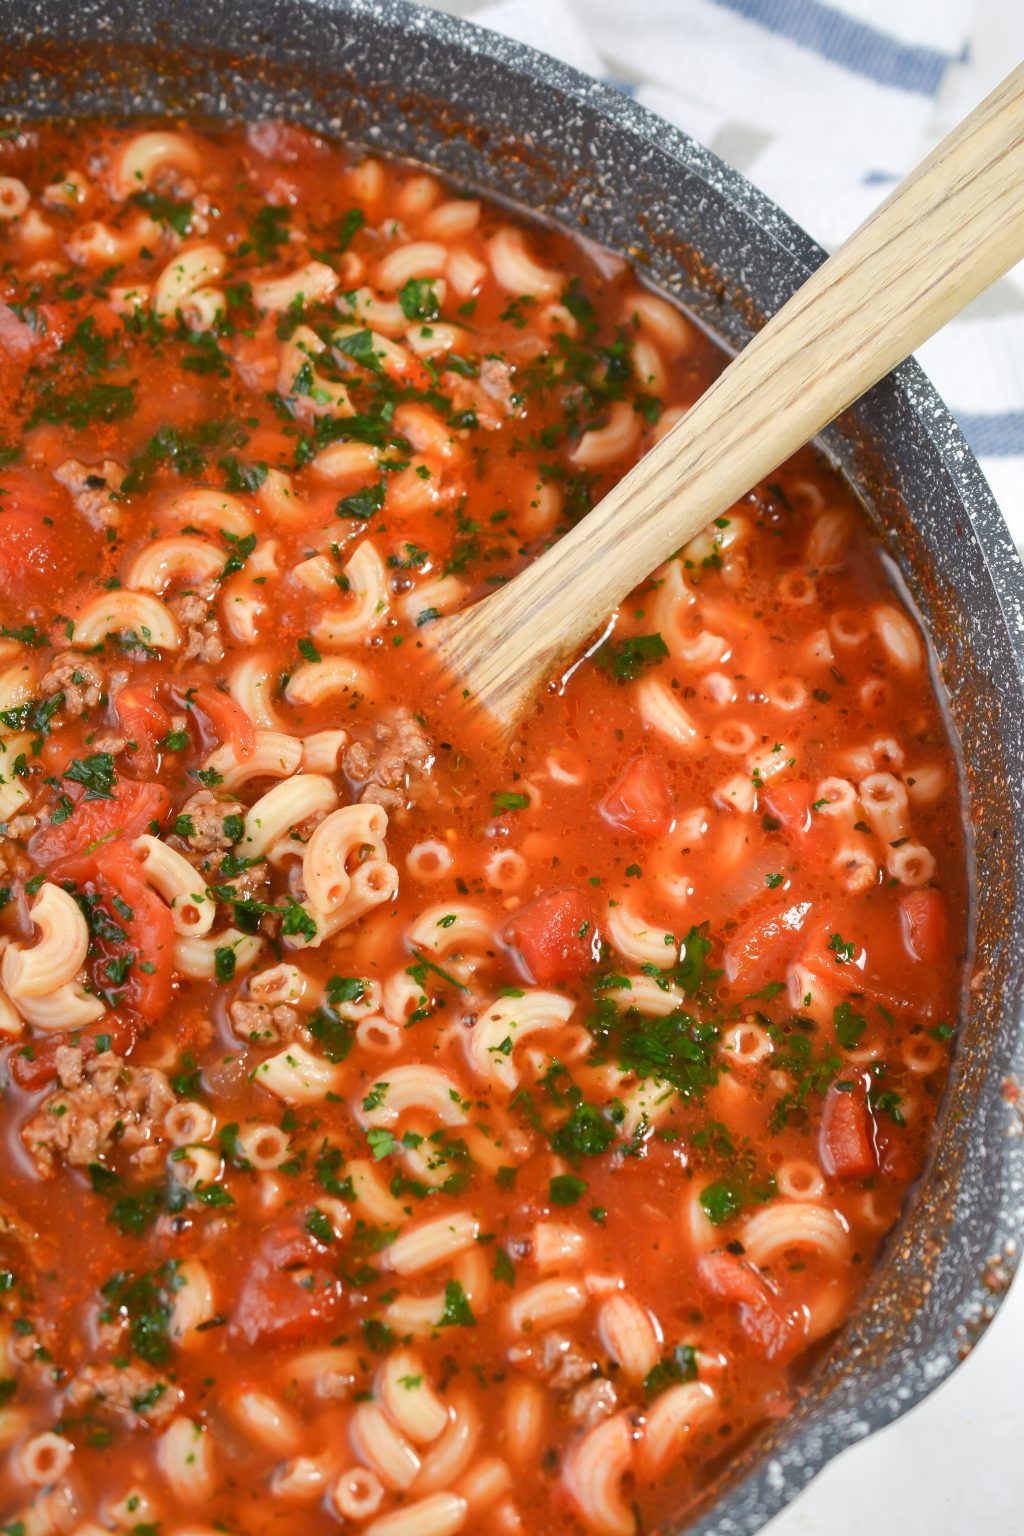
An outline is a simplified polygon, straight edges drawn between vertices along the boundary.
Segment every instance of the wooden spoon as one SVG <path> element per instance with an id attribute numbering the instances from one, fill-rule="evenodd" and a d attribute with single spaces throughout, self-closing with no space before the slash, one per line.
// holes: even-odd
<path id="1" fill-rule="evenodd" d="M 1024 64 L 960 124 L 772 318 L 670 432 L 562 539 L 492 596 L 431 626 L 451 699 L 459 695 L 506 739 L 541 685 L 571 658 L 639 582 L 820 430 L 1024 255 Z"/>

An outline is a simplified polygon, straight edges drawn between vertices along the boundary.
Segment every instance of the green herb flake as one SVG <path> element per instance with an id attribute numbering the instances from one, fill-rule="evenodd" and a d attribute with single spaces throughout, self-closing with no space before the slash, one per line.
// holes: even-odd
<path id="1" fill-rule="evenodd" d="M 493 795 L 492 802 L 492 814 L 498 816 L 506 812 L 527 808 L 530 804 L 529 795 L 512 792 L 498 792 Z"/>
<path id="2" fill-rule="evenodd" d="M 833 1019 L 837 1042 L 845 1050 L 854 1050 L 868 1025 L 865 1017 L 855 1012 L 849 1002 L 845 1001 L 835 1007 L 833 1011 Z"/>
<path id="3" fill-rule="evenodd" d="M 549 1183 L 549 1200 L 552 1205 L 561 1206 L 568 1206 L 576 1204 L 587 1190 L 588 1185 L 585 1180 L 570 1174 L 552 1176 Z"/>
<path id="4" fill-rule="evenodd" d="M 636 680 L 648 668 L 657 664 L 669 656 L 668 647 L 659 633 L 627 637 L 617 641 L 605 641 L 594 654 L 594 660 L 597 666 L 607 671 L 616 682 L 623 683 Z"/>
<path id="5" fill-rule="evenodd" d="M 471 1309 L 469 1301 L 459 1280 L 450 1280 L 446 1283 L 444 1298 L 444 1310 L 438 1326 L 443 1328 L 449 1326 L 472 1327 L 476 1325 L 476 1319 Z"/>
<path id="6" fill-rule="evenodd" d="M 428 323 L 439 320 L 441 313 L 441 307 L 433 278 L 421 279 L 411 278 L 398 291 L 398 297 L 403 313 L 408 320 Z"/>

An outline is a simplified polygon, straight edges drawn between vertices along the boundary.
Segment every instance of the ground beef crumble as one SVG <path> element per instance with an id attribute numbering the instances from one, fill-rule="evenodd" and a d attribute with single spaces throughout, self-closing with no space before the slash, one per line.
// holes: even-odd
<path id="1" fill-rule="evenodd" d="M 230 1003 L 228 1010 L 234 1032 L 238 1038 L 250 1043 L 264 1044 L 296 1038 L 299 1027 L 299 1016 L 296 1010 L 288 1004 L 269 1005 L 265 1003 L 239 999 Z"/>
<path id="2" fill-rule="evenodd" d="M 186 640 L 182 655 L 185 660 L 198 659 L 203 662 L 217 662 L 223 659 L 225 652 L 215 611 L 211 606 L 214 592 L 187 592 L 170 599 L 168 606 L 186 632 Z"/>
<path id="3" fill-rule="evenodd" d="M 276 334 L 277 321 L 275 316 L 267 315 L 251 333 L 245 332 L 233 338 L 229 345 L 238 374 L 246 387 L 262 394 L 272 391 L 275 387 L 279 365 L 279 344 Z"/>
<path id="4" fill-rule="evenodd" d="M 75 459 L 67 459 L 54 470 L 54 478 L 68 489 L 79 512 L 94 526 L 102 529 L 117 527 L 122 512 L 110 495 L 119 490 L 127 472 L 124 466 L 113 460 L 106 460 L 96 465 L 89 465 Z"/>
<path id="5" fill-rule="evenodd" d="M 572 1396 L 569 1407 L 570 1417 L 587 1429 L 613 1414 L 617 1406 L 617 1396 L 615 1388 L 611 1381 L 604 1377 L 599 1377 L 580 1387 Z"/>
<path id="6" fill-rule="evenodd" d="M 585 1353 L 575 1340 L 556 1330 L 551 1330 L 534 1340 L 515 1346 L 509 1354 L 514 1364 L 532 1371 L 547 1382 L 548 1386 L 564 1400 L 570 1417 L 587 1429 L 612 1414 L 617 1406 L 617 1394 L 613 1382 L 602 1373 L 599 1363 L 591 1356 Z"/>
<path id="7" fill-rule="evenodd" d="M 162 1124 L 168 1109 L 177 1101 L 166 1075 L 156 1068 L 131 1066 L 111 1051 L 87 1058 L 80 1047 L 60 1046 L 55 1053 L 59 1088 L 48 1096 L 22 1130 L 23 1141 L 42 1177 L 52 1176 L 59 1161 L 79 1167 L 98 1161 L 115 1146 L 130 1152 L 137 1167 L 145 1166 L 162 1155 L 164 1140 Z"/>
<path id="8" fill-rule="evenodd" d="M 479 426 L 488 430 L 496 430 L 516 409 L 517 404 L 513 381 L 513 371 L 507 362 L 498 358 L 486 358 L 481 362 L 478 379 L 470 379 L 448 372 L 443 375 L 443 383 L 451 398 L 453 411 L 460 413 L 471 409 L 475 413 Z"/>
<path id="9" fill-rule="evenodd" d="M 64 1393 L 65 1406 L 69 1410 L 112 1417 L 122 1421 L 132 1428 L 142 1424 L 161 1425 L 171 1418 L 181 1405 L 184 1394 L 147 1364 L 136 1362 L 120 1365 L 110 1361 L 87 1364 L 70 1379 Z"/>
<path id="10" fill-rule="evenodd" d="M 593 1358 L 585 1354 L 574 1340 L 561 1332 L 550 1330 L 535 1340 L 514 1347 L 509 1356 L 513 1363 L 529 1367 L 539 1376 L 547 1380 L 550 1386 L 557 1392 L 567 1392 L 595 1376 L 598 1368 Z"/>
<path id="11" fill-rule="evenodd" d="M 56 654 L 40 683 L 42 693 L 50 697 L 62 691 L 64 698 L 64 708 L 68 714 L 77 717 L 97 705 L 103 693 L 105 684 L 103 672 L 94 660 L 74 651 L 63 651 Z"/>
<path id="12" fill-rule="evenodd" d="M 356 788 L 356 798 L 360 801 L 379 804 L 391 815 L 404 813 L 423 796 L 434 758 L 431 744 L 423 728 L 408 711 L 398 711 L 389 719 L 377 721 L 368 739 L 354 741 L 344 750 L 341 765 Z"/>
<path id="13" fill-rule="evenodd" d="M 231 837 L 224 831 L 224 819 L 231 816 L 244 816 L 245 808 L 239 801 L 219 799 L 210 790 L 202 789 L 191 797 L 181 808 L 179 819 L 190 818 L 193 830 L 185 836 L 188 846 L 196 852 L 205 853 L 222 851 L 226 852 L 233 846 Z"/>

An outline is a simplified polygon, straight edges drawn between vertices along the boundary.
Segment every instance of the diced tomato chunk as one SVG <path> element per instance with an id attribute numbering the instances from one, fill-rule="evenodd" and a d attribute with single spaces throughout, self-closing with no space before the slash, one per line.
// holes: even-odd
<path id="1" fill-rule="evenodd" d="M 334 1317 L 342 1298 L 341 1281 L 319 1260 L 313 1241 L 295 1226 L 274 1230 L 266 1235 L 242 1285 L 231 1324 L 231 1330 L 241 1334 L 249 1345 L 269 1340 L 298 1340 L 310 1337 Z"/>
<path id="2" fill-rule="evenodd" d="M 930 887 L 923 887 L 907 893 L 899 900 L 903 941 L 912 959 L 931 965 L 939 964 L 946 955 L 948 926 L 945 900 L 939 891 Z"/>
<path id="3" fill-rule="evenodd" d="M 907 1127 L 898 1125 L 886 1118 L 881 1118 L 875 1124 L 875 1135 L 878 1151 L 878 1162 L 881 1172 L 889 1178 L 905 1181 L 913 1179 L 920 1170 L 922 1158 Z"/>
<path id="4" fill-rule="evenodd" d="M 52 357 L 64 344 L 75 325 L 73 303 L 56 299 L 25 303 L 25 291 L 14 281 L 0 283 L 0 348 L 11 357 L 21 359 L 31 356 L 33 360 Z M 0 174 L 10 174 L 4 169 Z M 97 308 L 109 308 L 100 304 Z"/>
<path id="5" fill-rule="evenodd" d="M 803 941 L 802 930 L 811 908 L 810 902 L 791 902 L 765 912 L 757 913 L 735 930 L 725 947 L 724 956 L 725 977 L 729 984 L 746 995 L 762 988 L 770 981 L 783 981 L 787 964 L 793 960 Z"/>
<path id="6" fill-rule="evenodd" d="M 47 1039 L 35 1040 L 29 1045 L 18 1044 L 10 1048 L 7 1057 L 7 1065 L 13 1078 L 20 1087 L 36 1092 L 56 1080 L 56 1051 L 67 1044 L 66 1035 L 56 1034 Z M 99 1053 L 100 1045 L 123 1057 L 130 1053 L 137 1035 L 137 1023 L 128 1016 L 116 1011 L 105 1015 L 99 1022 L 74 1032 L 86 1060 Z"/>
<path id="7" fill-rule="evenodd" d="M 99 934 L 93 939 L 102 956 L 97 965 L 97 979 L 106 990 L 117 992 L 126 1007 L 153 1022 L 162 1016 L 171 1002 L 174 967 L 175 930 L 169 908 L 146 882 L 140 861 L 123 838 L 101 845 L 89 856 L 94 870 L 92 884 L 113 925 L 126 936 L 122 939 Z M 111 960 L 122 961 L 132 957 L 124 982 L 114 982 L 105 969 Z"/>
<path id="8" fill-rule="evenodd" d="M 576 886 L 547 890 L 518 912 L 506 926 L 503 933 L 504 940 L 516 950 L 529 979 L 539 985 L 573 980 L 584 974 L 597 963 L 599 948 L 598 934 L 590 901 L 586 893 Z"/>
<path id="9" fill-rule="evenodd" d="M 158 745 L 169 733 L 171 724 L 168 712 L 147 686 L 135 684 L 122 688 L 117 694 L 114 702 L 122 733 L 137 749 L 132 758 L 132 766 L 145 773 L 154 773 L 158 767 Z"/>
<path id="10" fill-rule="evenodd" d="M 218 740 L 233 747 L 236 760 L 250 756 L 255 746 L 255 729 L 249 716 L 233 698 L 210 683 L 204 682 L 189 690 L 187 698 L 190 704 L 205 714 Z"/>
<path id="11" fill-rule="evenodd" d="M 784 1312 L 780 1303 L 753 1266 L 738 1256 L 725 1252 L 714 1252 L 701 1255 L 697 1267 L 699 1279 L 711 1294 L 735 1306 L 740 1329 L 768 1360 L 784 1359 L 798 1352 L 805 1341 L 803 1333 Z"/>
<path id="12" fill-rule="evenodd" d="M 872 1135 L 872 1123 L 863 1082 L 848 1078 L 846 1082 L 853 1081 L 853 1090 L 841 1089 L 835 1082 L 828 1090 L 823 1105 L 819 1133 L 819 1150 L 823 1168 L 829 1176 L 840 1178 L 864 1177 L 876 1171 L 877 1161 Z"/>
<path id="13" fill-rule="evenodd" d="M 0 302 L 0 348 L 11 357 L 24 358 L 34 352 L 55 350 L 55 342 L 50 339 L 50 318 L 44 306 L 32 306 L 32 320 L 22 317 L 24 310 L 20 313 L 5 303 Z"/>
<path id="14" fill-rule="evenodd" d="M 55 871 L 67 861 L 78 859 L 94 846 L 115 837 L 122 837 L 130 841 L 166 819 L 171 807 L 170 797 L 162 785 L 151 781 L 138 781 L 119 776 L 112 786 L 112 798 L 87 800 L 85 786 L 65 780 L 61 789 L 74 803 L 74 810 L 64 822 L 47 825 L 34 834 L 29 843 L 29 852 L 38 866 Z"/>
<path id="15" fill-rule="evenodd" d="M 14 603 L 38 602 L 43 593 L 55 595 L 67 586 L 74 573 L 76 543 L 69 525 L 74 516 L 67 493 L 54 481 L 28 469 L 10 466 L 0 471 L 0 596 Z"/>
<path id="16" fill-rule="evenodd" d="M 632 759 L 622 774 L 599 803 L 599 810 L 608 821 L 644 839 L 656 840 L 665 836 L 671 828 L 673 817 L 673 804 L 664 773 L 657 761 L 649 755 L 638 755 Z"/>
<path id="17" fill-rule="evenodd" d="M 814 796 L 814 786 L 808 781 L 790 781 L 765 788 L 760 792 L 759 800 L 767 814 L 779 822 L 785 831 L 802 838 L 812 829 L 813 821 L 812 805 Z"/>
<path id="18" fill-rule="evenodd" d="M 899 907 L 880 902 L 868 905 L 851 898 L 834 901 L 826 917 L 808 931 L 805 948 L 799 959 L 827 986 L 841 996 L 855 993 L 898 1014 L 911 1011 L 927 1019 L 933 1014 L 941 988 L 941 976 L 937 965 L 916 963 L 908 956 Z"/>

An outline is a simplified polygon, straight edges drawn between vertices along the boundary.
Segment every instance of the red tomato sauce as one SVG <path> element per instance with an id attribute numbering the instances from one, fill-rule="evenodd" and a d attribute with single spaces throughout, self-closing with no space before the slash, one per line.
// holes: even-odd
<path id="1" fill-rule="evenodd" d="M 584 661 L 544 693 L 506 756 L 479 744 L 433 683 L 430 624 L 504 582 L 592 506 L 721 371 L 725 357 L 687 316 L 643 286 L 626 263 L 413 168 L 364 159 L 293 127 L 131 129 L 27 127 L 0 145 L 0 852 L 0 1026 L 6 1159 L 0 1172 L 0 1514 L 7 1530 L 298 1533 L 630 1535 L 695 1505 L 733 1447 L 792 1408 L 816 1359 L 850 1311 L 925 1159 L 944 1084 L 966 957 L 966 858 L 955 756 L 918 622 L 906 609 L 851 491 L 814 448 L 804 449 L 633 592 Z"/>

